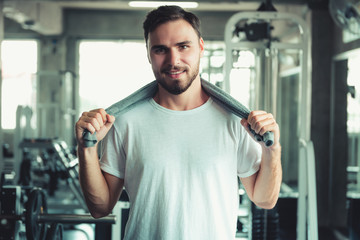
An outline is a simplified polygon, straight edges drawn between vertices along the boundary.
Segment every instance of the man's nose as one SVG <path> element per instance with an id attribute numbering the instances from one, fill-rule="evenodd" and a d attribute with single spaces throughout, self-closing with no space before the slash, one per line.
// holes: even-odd
<path id="1" fill-rule="evenodd" d="M 175 49 L 171 49 L 168 53 L 167 60 L 168 58 L 168 64 L 174 66 L 178 65 L 180 61 L 180 56 L 179 52 Z"/>

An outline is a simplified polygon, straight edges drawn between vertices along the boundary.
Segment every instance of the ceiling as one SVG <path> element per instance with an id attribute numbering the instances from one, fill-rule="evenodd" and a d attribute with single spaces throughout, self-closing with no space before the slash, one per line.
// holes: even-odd
<path id="1" fill-rule="evenodd" d="M 63 9 L 78 9 L 111 10 L 142 10 L 138 8 L 133 8 L 128 5 L 129 0 L 73 0 L 3 0 L 3 12 L 5 17 L 12 19 L 21 24 L 24 28 L 31 29 L 45 35 L 57 35 L 62 33 L 62 21 Z M 200 3 L 196 11 L 210 11 L 214 12 L 229 11 L 256 11 L 262 3 L 273 4 L 276 8 L 282 5 L 296 5 L 307 6 L 312 9 L 317 8 L 327 8 L 329 0 L 240 0 L 192 0 Z M 171 2 L 171 0 L 158 0 L 156 1 Z"/>
<path id="2" fill-rule="evenodd" d="M 302 4 L 307 5 L 311 8 L 326 8 L 328 4 L 329 0 L 186 0 L 189 1 L 195 1 L 199 3 L 199 9 L 196 10 L 202 10 L 202 8 L 207 8 L 211 5 L 221 5 L 231 7 L 244 5 L 245 6 L 249 5 L 250 2 L 252 5 L 257 3 L 259 5 L 263 2 L 273 3 L 274 5 L 279 4 Z M 40 2 L 55 3 L 63 7 L 88 8 L 107 8 L 111 6 L 116 9 L 121 8 L 130 8 L 128 5 L 129 0 L 74 0 L 25 0 L 28 2 Z M 182 0 L 154 0 L 162 2 L 180 1 Z M 18 2 L 22 0 L 4 0 L 4 2 Z"/>

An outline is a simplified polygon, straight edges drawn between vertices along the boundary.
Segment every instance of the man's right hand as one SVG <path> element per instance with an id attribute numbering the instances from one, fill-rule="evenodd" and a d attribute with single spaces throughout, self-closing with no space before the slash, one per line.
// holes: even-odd
<path id="1" fill-rule="evenodd" d="M 92 110 L 89 112 L 83 112 L 82 115 L 76 123 L 75 127 L 76 137 L 79 146 L 84 146 L 83 133 L 87 129 L 92 135 L 95 131 L 98 142 L 102 140 L 106 135 L 112 126 L 115 120 L 115 117 L 108 114 L 106 112 L 104 109 L 94 109 L 96 110 Z"/>

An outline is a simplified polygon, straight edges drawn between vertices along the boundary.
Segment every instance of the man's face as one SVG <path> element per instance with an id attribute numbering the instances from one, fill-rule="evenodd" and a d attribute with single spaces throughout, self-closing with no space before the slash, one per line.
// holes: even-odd
<path id="1" fill-rule="evenodd" d="M 193 81 L 199 76 L 199 69 L 200 59 L 203 53 L 204 47 L 204 43 L 202 39 L 198 37 L 195 31 L 189 23 L 182 19 L 181 20 L 171 21 L 158 26 L 153 32 L 149 33 L 148 44 L 148 55 L 155 77 L 160 85 L 171 94 L 179 95 L 188 89 Z"/>

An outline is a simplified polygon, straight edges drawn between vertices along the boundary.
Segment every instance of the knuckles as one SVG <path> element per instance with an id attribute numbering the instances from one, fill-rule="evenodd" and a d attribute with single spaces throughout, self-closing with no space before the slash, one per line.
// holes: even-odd
<path id="1" fill-rule="evenodd" d="M 91 128 L 92 130 L 93 125 L 90 123 L 86 123 L 85 127 L 90 130 Z"/>
<path id="2" fill-rule="evenodd" d="M 86 129 L 92 133 L 101 130 L 101 129 L 107 121 L 106 115 L 106 111 L 103 109 L 97 109 L 87 112 L 82 112 L 82 113 L 78 120 L 75 124 L 75 126 L 77 129 L 77 133 L 80 134 L 82 128 L 84 130 Z"/>
<path id="3" fill-rule="evenodd" d="M 102 118 L 102 115 L 100 113 L 96 113 L 94 117 L 97 121 L 101 122 Z"/>

